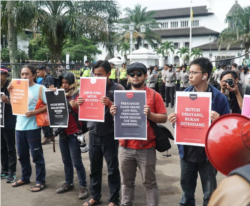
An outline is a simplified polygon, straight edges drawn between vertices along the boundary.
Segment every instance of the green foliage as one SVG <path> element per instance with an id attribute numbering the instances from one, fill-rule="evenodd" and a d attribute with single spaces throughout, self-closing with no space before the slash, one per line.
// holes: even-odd
<path id="1" fill-rule="evenodd" d="M 203 55 L 203 51 L 198 48 L 193 48 L 195 49 L 192 49 L 191 53 L 191 57 L 194 56 L 194 58 L 202 57 Z"/>
<path id="2" fill-rule="evenodd" d="M 181 55 L 179 56 L 181 57 L 185 56 L 189 54 L 189 48 L 185 47 L 181 47 L 183 48 L 179 48 L 177 52 L 177 54 Z"/>
<path id="3" fill-rule="evenodd" d="M 121 52 L 122 55 L 124 55 L 126 62 L 127 60 L 127 52 L 131 51 L 130 50 L 130 44 L 126 42 L 123 43 L 118 46 L 118 52 Z"/>
<path id="4" fill-rule="evenodd" d="M 165 57 L 165 56 L 170 54 L 170 53 L 174 54 L 175 47 L 173 42 L 171 40 L 170 42 L 168 41 L 165 42 L 160 45 L 160 47 L 164 55 L 163 57 Z"/>
<path id="5" fill-rule="evenodd" d="M 1 60 L 5 62 L 10 62 L 9 49 L 7 48 L 3 48 L 1 51 Z M 20 50 L 18 50 L 17 53 L 17 57 L 14 62 L 15 62 L 19 63 L 21 59 L 22 60 L 27 60 L 28 58 L 28 57 L 25 53 L 24 51 Z"/>
<path id="6" fill-rule="evenodd" d="M 146 30 L 143 34 L 143 36 L 141 36 L 137 35 L 133 37 L 136 42 L 136 49 L 139 49 L 140 45 L 142 45 L 142 38 L 144 38 L 154 49 L 155 45 L 155 42 L 160 43 L 161 41 L 161 37 L 152 30 L 149 28 L 157 28 L 159 27 L 157 22 L 156 21 L 153 16 L 154 16 L 155 12 L 151 11 L 147 13 L 147 7 L 142 8 L 142 6 L 138 4 L 137 4 L 134 9 L 128 8 L 128 7 L 124 9 L 126 18 L 120 20 L 120 23 L 124 24 L 123 28 L 121 28 L 125 31 L 121 33 L 116 36 L 118 44 L 121 43 L 126 42 L 129 37 L 125 35 L 129 29 L 129 24 L 134 22 L 135 26 L 135 30 L 140 33 L 140 28 L 142 25 L 146 26 Z"/>
<path id="7" fill-rule="evenodd" d="M 248 6 L 247 8 L 241 9 L 236 10 L 232 15 L 233 16 L 228 16 L 226 20 L 229 22 L 231 27 L 228 28 L 223 30 L 220 35 L 219 38 L 218 42 L 219 48 L 222 46 L 226 46 L 229 50 L 231 45 L 239 44 L 243 44 L 244 48 L 245 48 L 245 52 L 248 52 L 250 47 L 250 6 Z M 246 55 L 247 59 L 249 55 Z"/>

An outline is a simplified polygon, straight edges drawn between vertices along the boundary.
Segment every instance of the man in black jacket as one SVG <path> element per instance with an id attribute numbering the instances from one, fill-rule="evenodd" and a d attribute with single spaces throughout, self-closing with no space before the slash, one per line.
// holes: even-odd
<path id="1" fill-rule="evenodd" d="M 15 181 L 16 177 L 15 173 L 16 171 L 17 157 L 16 159 L 15 137 L 15 130 L 16 118 L 17 117 L 12 114 L 12 109 L 10 103 L 9 93 L 7 89 L 9 82 L 7 79 L 8 75 L 9 76 L 7 68 L 3 65 L 1 65 L 1 92 L 4 93 L 1 97 L 1 101 L 5 104 L 4 111 L 4 117 L 3 115 L 4 123 L 4 127 L 1 127 L 1 165 L 2 163 L 1 179 L 7 179 L 6 183 L 11 183 Z"/>

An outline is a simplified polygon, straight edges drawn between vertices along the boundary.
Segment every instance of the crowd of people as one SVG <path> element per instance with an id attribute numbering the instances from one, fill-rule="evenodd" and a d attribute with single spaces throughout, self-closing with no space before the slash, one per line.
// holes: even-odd
<path id="1" fill-rule="evenodd" d="M 102 203 L 101 198 L 103 158 L 105 159 L 108 168 L 109 206 L 132 206 L 134 202 L 136 172 L 139 168 L 143 185 L 146 190 L 146 201 L 148 206 L 159 206 L 159 192 L 156 173 L 156 159 L 155 141 L 156 135 L 148 120 L 147 123 L 147 140 L 114 140 L 114 118 L 117 108 L 114 104 L 114 90 L 146 90 L 147 105 L 144 106 L 144 113 L 150 121 L 157 123 L 166 123 L 168 119 L 174 126 L 176 119 L 176 113 L 166 114 L 169 104 L 174 107 L 176 91 L 208 92 L 212 92 L 212 109 L 210 116 L 212 122 L 222 116 L 231 112 L 240 113 L 242 109 L 243 96 L 250 93 L 250 85 L 246 82 L 250 80 L 249 70 L 244 67 L 236 71 L 237 65 L 233 65 L 232 70 L 225 70 L 224 65 L 213 73 L 212 63 L 207 58 L 198 58 L 191 62 L 188 69 L 186 65 L 174 69 L 172 65 L 165 65 L 161 73 L 162 85 L 159 84 L 159 72 L 157 66 L 147 68 L 143 63 L 133 63 L 127 66 L 125 62 L 120 69 L 116 69 L 114 64 L 107 61 L 98 60 L 90 70 L 87 61 L 81 71 L 82 76 L 104 77 L 107 79 L 106 96 L 101 97 L 100 101 L 105 105 L 105 122 L 87 122 L 89 133 L 89 146 L 85 145 L 85 151 L 81 150 L 80 146 L 82 142 L 77 137 L 82 124 L 85 124 L 74 117 L 78 114 L 79 106 L 86 102 L 79 94 L 77 79 L 73 73 L 66 72 L 59 76 L 59 87 L 64 89 L 69 107 L 69 127 L 59 131 L 59 146 L 64 166 L 65 182 L 55 192 L 64 193 L 74 188 L 74 167 L 78 178 L 79 190 L 78 199 L 85 199 L 90 196 L 90 199 L 84 202 L 83 206 L 98 205 Z M 7 179 L 7 183 L 12 183 L 12 187 L 19 187 L 30 183 L 31 173 L 30 154 L 35 165 L 36 175 L 36 184 L 31 188 L 31 192 L 38 192 L 46 189 L 46 167 L 42 145 L 56 138 L 51 127 L 42 127 L 45 138 L 41 139 L 41 128 L 36 125 L 36 115 L 47 111 L 46 105 L 41 109 L 35 110 L 40 87 L 36 82 L 37 77 L 42 78 L 43 96 L 42 100 L 46 104 L 45 89 L 56 90 L 54 78 L 46 73 L 46 67 L 42 65 L 35 67 L 31 65 L 24 65 L 20 70 L 21 78 L 29 80 L 29 111 L 23 116 L 12 114 L 9 92 L 14 88 L 8 80 L 8 70 L 1 64 L 1 90 L 4 94 L 1 98 L 5 105 L 5 127 L 1 129 L 1 161 L 2 165 L 1 178 Z M 217 172 L 206 156 L 205 148 L 197 146 L 178 145 L 181 171 L 180 183 L 182 190 L 182 195 L 179 206 L 195 206 L 195 192 L 198 174 L 200 175 L 204 197 L 203 206 L 216 204 L 209 204 L 212 194 L 217 188 L 216 176 Z M 81 153 L 89 151 L 90 169 L 90 174 L 89 190 L 87 184 L 85 167 L 82 161 Z M 15 144 L 17 149 L 18 159 L 21 165 L 21 178 L 16 181 L 16 166 L 17 162 Z M 250 182 L 250 173 L 244 173 L 236 173 Z M 216 201 L 213 197 L 211 201 Z"/>

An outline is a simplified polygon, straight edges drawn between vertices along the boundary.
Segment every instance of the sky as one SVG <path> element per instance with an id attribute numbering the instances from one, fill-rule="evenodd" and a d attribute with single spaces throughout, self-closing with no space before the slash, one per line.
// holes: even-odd
<path id="1" fill-rule="evenodd" d="M 191 0 L 117 0 L 119 3 L 121 7 L 121 11 L 122 10 L 127 7 L 134 8 L 136 4 L 140 4 L 144 7 L 147 7 L 147 10 L 156 10 L 167 9 L 176 8 L 187 7 L 191 6 Z M 221 9 L 225 8 L 223 7 L 224 5 L 228 5 L 232 6 L 235 2 L 235 0 L 213 0 L 211 1 L 216 1 L 217 4 L 222 6 L 222 7 L 219 8 Z M 192 5 L 195 6 L 203 6 L 207 4 L 207 0 L 192 0 Z M 250 6 L 250 0 L 238 0 L 238 3 L 243 7 Z M 124 11 L 122 16 L 123 18 L 124 16 Z"/>

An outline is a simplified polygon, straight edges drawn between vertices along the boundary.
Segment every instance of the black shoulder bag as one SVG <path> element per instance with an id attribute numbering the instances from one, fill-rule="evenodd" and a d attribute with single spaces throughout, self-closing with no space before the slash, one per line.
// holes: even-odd
<path id="1" fill-rule="evenodd" d="M 155 142 L 156 140 L 156 145 L 155 149 L 160 152 L 164 152 L 170 149 L 171 147 L 171 145 L 169 139 L 175 140 L 174 139 L 172 134 L 165 126 L 157 124 L 149 119 L 148 120 L 150 123 L 150 125 L 153 129 L 155 133 L 156 137 Z M 154 102 L 155 100 L 155 91 L 154 93 Z"/>

